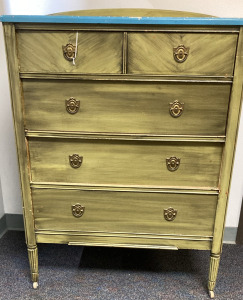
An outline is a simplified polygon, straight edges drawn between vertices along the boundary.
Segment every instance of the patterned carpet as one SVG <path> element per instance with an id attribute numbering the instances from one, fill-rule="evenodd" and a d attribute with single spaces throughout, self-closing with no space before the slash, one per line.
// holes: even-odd
<path id="1" fill-rule="evenodd" d="M 30 280 L 26 246 L 23 232 L 9 231 L 0 239 L 0 300 L 14 299 L 23 300 L 35 299 L 40 300 L 53 299 L 70 300 L 74 299 L 111 300 L 140 300 L 181 299 L 185 300 L 196 299 L 209 299 L 207 292 L 207 282 L 209 263 L 209 252 L 185 250 L 174 251 L 138 249 L 108 248 L 96 247 L 80 247 L 63 245 L 39 244 L 39 271 L 40 277 L 38 290 L 33 290 Z M 243 246 L 229 245 L 224 245 L 216 289 L 216 299 L 234 300 L 243 299 Z"/>

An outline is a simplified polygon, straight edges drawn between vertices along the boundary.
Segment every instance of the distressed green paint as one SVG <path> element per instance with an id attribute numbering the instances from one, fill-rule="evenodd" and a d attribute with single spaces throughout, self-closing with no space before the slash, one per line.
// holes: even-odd
<path id="1" fill-rule="evenodd" d="M 51 32 L 45 31 L 41 32 L 30 30 L 17 32 L 18 52 L 21 72 L 43 72 L 94 73 L 122 73 L 122 51 L 123 33 L 97 32 L 78 32 L 77 51 L 75 62 L 69 61 L 64 58 L 62 46 L 65 46 L 69 43 L 76 45 L 76 31 Z"/>
<path id="2" fill-rule="evenodd" d="M 144 193 L 97 191 L 76 191 L 49 189 L 33 189 L 32 191 L 35 214 L 35 226 L 36 230 L 71 231 L 93 232 L 94 231 L 115 233 L 146 234 L 188 235 L 203 236 L 211 236 L 213 232 L 213 228 L 217 199 L 217 195 L 195 195 L 181 194 L 175 195 L 171 194 L 149 193 Z M 79 218 L 73 216 L 71 206 L 77 203 L 80 203 L 85 209 L 83 216 Z M 178 211 L 174 221 L 167 221 L 164 217 L 164 209 L 172 207 Z"/>
<path id="3" fill-rule="evenodd" d="M 181 75 L 185 74 L 190 75 L 200 75 L 223 76 L 227 77 L 232 75 L 233 71 L 236 48 L 237 34 L 201 33 L 143 33 L 128 33 L 128 73 L 137 74 L 174 74 Z M 176 62 L 173 56 L 173 49 L 180 45 L 184 45 L 187 49 L 189 47 L 187 59 L 181 63 Z"/>
<path id="4" fill-rule="evenodd" d="M 177 25 L 157 25 L 133 24 L 44 24 L 38 23 L 4 24 L 5 37 L 8 61 L 11 93 L 22 189 L 26 238 L 33 282 L 38 280 L 38 263 L 36 242 L 65 243 L 69 244 L 168 249 L 197 249 L 212 250 L 208 285 L 211 295 L 216 283 L 234 154 L 242 93 L 243 43 L 243 28 L 224 26 L 208 26 L 203 22 L 199 26 Z M 115 16 L 142 16 L 146 17 L 169 16 L 171 12 L 132 10 L 108 11 Z M 64 59 L 62 47 L 69 43 L 76 44 L 76 31 L 78 31 L 77 54 L 74 64 Z M 173 48 L 182 44 L 190 50 L 186 62 L 178 63 L 173 58 Z M 175 100 L 185 103 L 183 114 L 177 119 L 170 117 L 168 104 Z M 76 116 L 66 113 L 65 100 L 75 96 L 82 106 Z M 70 206 L 77 202 L 86 206 L 85 215 L 80 219 L 73 219 Z M 165 160 L 174 155 L 181 159 L 179 169 L 173 173 L 167 170 Z M 163 209 L 173 206 L 179 212 L 173 223 L 163 220 Z M 76 153 L 83 156 L 82 167 L 73 170 L 69 163 L 69 156 Z M 97 11 L 86 11 L 86 15 L 97 15 Z M 173 16 L 183 17 L 180 12 Z"/>
<path id="5" fill-rule="evenodd" d="M 45 130 L 60 131 L 130 133 L 176 135 L 205 135 L 210 136 L 225 135 L 226 121 L 231 88 L 231 84 L 219 83 L 200 83 L 164 82 L 129 82 L 96 80 L 92 81 L 82 80 L 23 80 L 23 86 L 26 130 Z M 80 108 L 76 114 L 67 113 L 65 101 L 71 97 L 80 101 Z M 184 104 L 183 114 L 177 118 L 173 118 L 170 113 L 171 104 L 176 100 Z"/>
<path id="6" fill-rule="evenodd" d="M 218 187 L 218 181 L 223 144 L 219 143 L 161 142 L 137 141 L 121 141 L 58 139 L 31 138 L 29 141 L 32 182 L 58 182 L 102 184 L 140 185 L 173 186 L 183 187 L 188 186 L 213 188 Z M 174 156 L 180 158 L 181 162 L 178 170 L 172 172 L 167 169 L 166 163 L 166 159 Z M 70 165 L 68 157 L 73 154 L 77 154 L 83 157 L 83 161 L 81 167 L 77 169 L 73 169 Z"/>

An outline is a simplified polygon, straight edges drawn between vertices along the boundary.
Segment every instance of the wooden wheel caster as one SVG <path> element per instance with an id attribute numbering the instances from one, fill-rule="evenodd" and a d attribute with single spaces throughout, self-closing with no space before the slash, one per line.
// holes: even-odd
<path id="1" fill-rule="evenodd" d="M 214 298 L 214 291 L 209 291 L 209 295 L 211 299 Z"/>
<path id="2" fill-rule="evenodd" d="M 33 282 L 33 288 L 36 289 L 37 289 L 38 286 L 38 282 Z"/>

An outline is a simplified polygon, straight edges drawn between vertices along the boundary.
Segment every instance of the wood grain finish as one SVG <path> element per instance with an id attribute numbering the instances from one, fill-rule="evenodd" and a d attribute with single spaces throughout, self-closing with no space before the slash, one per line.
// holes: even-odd
<path id="1" fill-rule="evenodd" d="M 184 75 L 182 74 L 192 75 L 231 76 L 233 73 L 234 62 L 238 34 L 205 34 L 195 33 L 191 34 L 181 33 L 128 33 L 128 54 L 127 73 L 136 74 L 145 74 Z M 178 63 L 174 60 L 173 53 L 173 48 L 182 44 L 190 48 L 188 57 L 186 61 L 182 63 Z"/>
<path id="2" fill-rule="evenodd" d="M 18 31 L 17 37 L 18 47 L 18 52 L 21 72 L 66 72 L 73 73 L 77 72 L 82 73 L 122 73 L 122 53 L 123 33 L 91 32 L 78 32 L 78 45 L 77 54 L 74 66 L 72 61 L 69 61 L 64 58 L 62 47 L 69 43 L 76 45 L 76 31 L 69 31 L 55 32 L 41 31 L 43 32 L 23 30 L 24 31 Z"/>
<path id="3" fill-rule="evenodd" d="M 211 195 L 160 194 L 119 192 L 91 191 L 75 191 L 48 189 L 33 189 L 32 191 L 35 216 L 35 227 L 37 230 L 76 231 L 92 231 L 140 233 L 166 234 L 208 236 L 212 235 L 215 213 L 217 202 L 217 196 Z M 177 216 L 174 221 L 166 221 L 164 217 L 164 208 L 172 207 L 178 210 Z M 72 213 L 71 206 L 79 202 L 85 209 L 83 216 L 79 218 L 75 218 Z"/>
<path id="4" fill-rule="evenodd" d="M 225 135 L 227 113 L 231 84 L 201 83 L 188 83 L 162 82 L 157 83 L 143 82 L 112 82 L 108 81 L 50 80 L 23 80 L 23 86 L 26 129 L 31 130 L 81 131 L 94 132 L 112 132 L 178 135 L 182 134 L 209 135 Z M 170 104 L 175 100 L 184 103 L 184 112 L 179 118 L 173 118 L 169 112 Z M 71 115 L 66 111 L 65 100 L 73 97 L 80 101 L 80 109 L 75 115 Z"/>
<path id="5" fill-rule="evenodd" d="M 32 178 L 33 182 L 59 182 L 80 183 L 103 184 L 144 185 L 175 186 L 217 187 L 221 160 L 222 148 L 222 143 L 189 143 L 171 142 L 121 141 L 81 140 L 33 138 L 29 140 Z M 182 160 L 179 169 L 174 172 L 167 171 L 166 162 L 166 158 L 169 158 L 174 155 Z M 69 155 L 78 154 L 83 157 L 82 167 L 76 169 L 71 168 L 69 162 Z"/>

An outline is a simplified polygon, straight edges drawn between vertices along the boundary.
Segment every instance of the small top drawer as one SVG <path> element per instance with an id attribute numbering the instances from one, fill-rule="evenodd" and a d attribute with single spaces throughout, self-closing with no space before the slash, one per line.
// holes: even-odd
<path id="1" fill-rule="evenodd" d="M 122 49 L 123 33 L 104 32 L 86 32 L 66 31 L 44 31 L 24 30 L 18 32 L 17 35 L 18 53 L 21 72 L 51 72 L 94 73 L 122 73 Z M 77 44 L 75 64 L 73 64 L 72 56 L 75 55 L 76 40 L 77 38 Z"/>
<path id="2" fill-rule="evenodd" d="M 173 75 L 190 75 L 227 76 L 232 76 L 236 49 L 237 34 L 221 33 L 128 33 L 128 73 L 135 74 L 150 74 Z"/>

